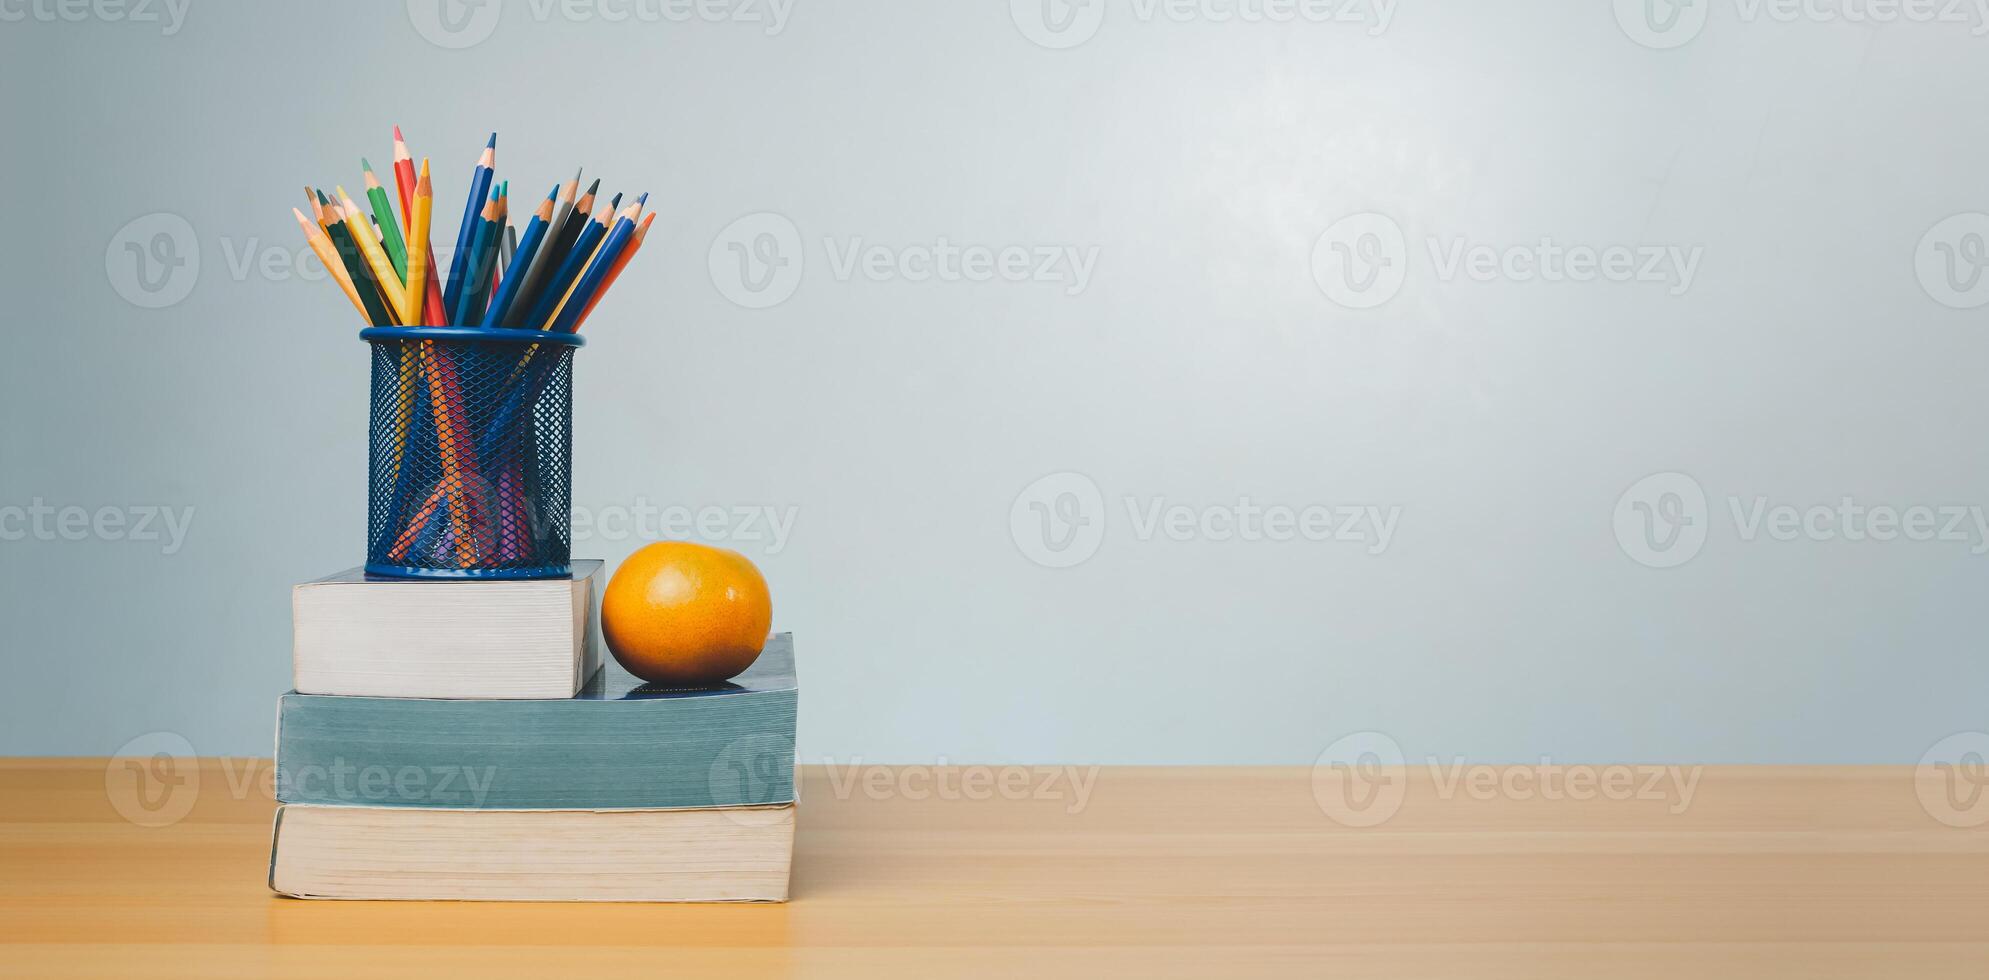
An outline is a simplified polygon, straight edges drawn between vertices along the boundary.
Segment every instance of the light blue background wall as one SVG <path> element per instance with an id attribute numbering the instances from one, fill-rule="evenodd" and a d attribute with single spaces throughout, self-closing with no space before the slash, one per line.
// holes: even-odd
<path id="1" fill-rule="evenodd" d="M 1635 4 L 1400 2 L 1360 23 L 1176 21 L 1144 4 L 940 3 L 795 2 L 776 31 L 765 3 L 686 22 L 516 0 L 469 10 L 466 33 L 442 30 L 430 0 L 329 5 L 193 0 L 176 27 L 3 0 L 0 20 L 8 353 L 0 357 L 0 587 L 0 752 L 103 755 L 146 731 L 179 732 L 202 753 L 265 754 L 288 670 L 289 584 L 358 562 L 362 545 L 366 355 L 335 289 L 286 268 L 302 246 L 290 213 L 304 183 L 357 185 L 361 153 L 385 169 L 394 122 L 433 160 L 448 229 L 484 135 L 499 130 L 499 174 L 526 198 L 584 165 L 661 213 L 648 247 L 593 319 L 578 368 L 577 500 L 608 522 L 575 550 L 616 562 L 642 542 L 616 518 L 649 507 L 724 508 L 705 535 L 758 561 L 804 659 L 803 760 L 1306 763 L 1349 731 L 1385 732 L 1409 752 L 1492 761 L 1910 762 L 1946 734 L 1989 727 L 1982 613 L 1989 312 L 1982 246 L 1989 206 L 1989 37 L 1973 4 L 1964 23 L 1851 23 L 1700 0 L 1665 34 Z M 844 269 L 852 246 L 912 261 L 940 243 L 1091 256 L 1088 280 L 952 281 Z M 1839 505 L 1959 509 L 1960 540 L 1844 540 L 1841 514 L 1782 539 L 1746 523 L 1757 507 Z M 1371 505 L 1394 521 L 1390 541 L 1236 540 L 1234 519 L 1247 506 Z M 193 510 L 181 544 L 22 525 L 36 500 L 49 507 Z M 1541 240 L 1560 248 L 1657 247 L 1663 281 L 1534 271 Z M 793 519 L 779 545 L 728 515 L 743 506 Z M 1478 247 L 1528 250 L 1476 279 L 1462 260 Z M 1188 505 L 1182 541 L 1147 520 Z"/>

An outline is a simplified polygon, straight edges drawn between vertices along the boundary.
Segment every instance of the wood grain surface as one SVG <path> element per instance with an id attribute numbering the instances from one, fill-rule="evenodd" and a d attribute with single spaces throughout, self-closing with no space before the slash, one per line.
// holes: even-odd
<path id="1" fill-rule="evenodd" d="M 265 890 L 272 779 L 268 760 L 208 759 L 179 767 L 83 759 L 0 759 L 0 977 L 742 976 L 1543 977 L 1989 977 L 1989 826 L 1962 827 L 1989 812 L 1922 802 L 1939 776 L 1908 767 L 1635 769 L 1402 769 L 1349 796 L 1344 774 L 1300 768 L 804 767 L 791 904 L 761 906 L 301 902 Z"/>

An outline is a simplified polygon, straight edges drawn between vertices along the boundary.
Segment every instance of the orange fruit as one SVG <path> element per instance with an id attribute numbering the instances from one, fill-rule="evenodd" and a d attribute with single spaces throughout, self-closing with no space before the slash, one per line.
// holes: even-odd
<path id="1" fill-rule="evenodd" d="M 602 633 L 614 657 L 631 673 L 647 681 L 683 687 L 716 685 L 746 670 L 760 654 L 771 626 L 771 601 L 766 581 L 751 561 L 735 551 L 687 542 L 652 542 L 634 553 L 615 571 L 602 597 Z"/>

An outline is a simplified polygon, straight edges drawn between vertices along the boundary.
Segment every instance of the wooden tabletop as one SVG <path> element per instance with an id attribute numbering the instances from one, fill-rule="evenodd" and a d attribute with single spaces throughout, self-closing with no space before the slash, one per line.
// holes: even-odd
<path id="1" fill-rule="evenodd" d="M 217 760 L 141 772 L 99 760 L 0 760 L 0 977 L 74 977 L 660 976 L 1049 976 L 1654 977 L 1985 977 L 1989 963 L 1989 793 L 1976 805 L 1910 768 L 1498 769 L 1447 766 L 1359 772 L 1301 768 L 806 768 L 789 905 L 587 905 L 309 902 L 273 897 L 264 887 L 272 804 L 268 760 Z"/>

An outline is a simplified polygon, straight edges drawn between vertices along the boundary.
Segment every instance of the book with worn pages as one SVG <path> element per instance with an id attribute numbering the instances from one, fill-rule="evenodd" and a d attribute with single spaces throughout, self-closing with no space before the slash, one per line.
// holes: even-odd
<path id="1" fill-rule="evenodd" d="M 644 683 L 610 660 L 576 696 L 540 700 L 451 700 L 285 694 L 279 701 L 276 788 L 278 802 L 419 808 L 538 809 L 680 808 L 777 804 L 794 801 L 793 764 L 798 695 L 792 633 L 772 635 L 754 665 L 730 682 L 708 689 L 682 690 Z"/>
<path id="2" fill-rule="evenodd" d="M 465 810 L 293 805 L 278 808 L 268 883 L 275 892 L 300 898 L 398 900 L 709 902 L 786 901 L 794 830 L 795 806 L 675 810 Z"/>

